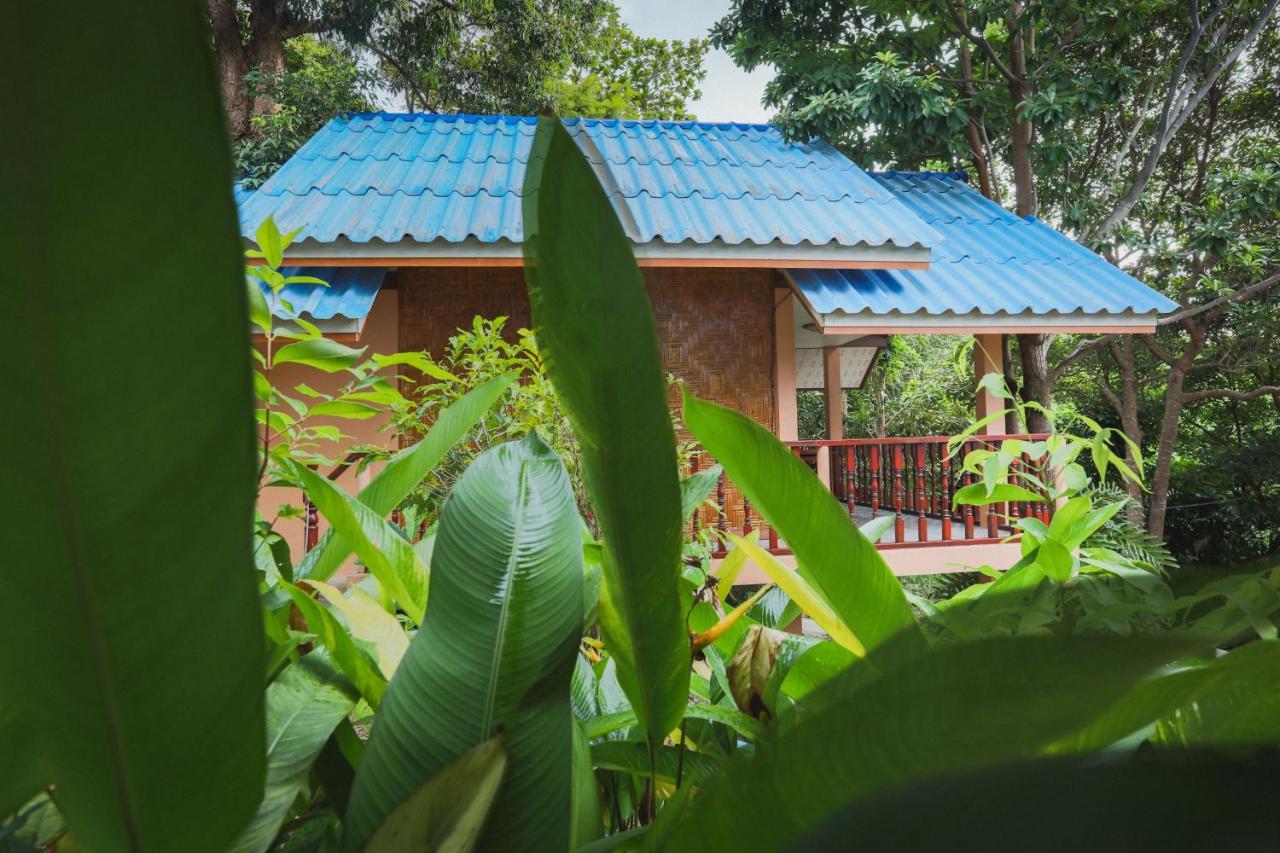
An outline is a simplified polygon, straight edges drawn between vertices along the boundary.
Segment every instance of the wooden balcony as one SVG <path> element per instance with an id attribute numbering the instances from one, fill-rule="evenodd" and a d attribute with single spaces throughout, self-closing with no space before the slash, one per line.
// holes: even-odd
<path id="1" fill-rule="evenodd" d="M 1033 516 L 1047 523 L 1053 510 L 1050 502 L 1005 502 L 988 507 L 952 506 L 955 491 L 975 481 L 975 476 L 961 471 L 964 455 L 979 448 L 996 449 L 1004 439 L 1044 440 L 1045 434 L 975 435 L 953 454 L 948 455 L 949 436 L 854 439 L 787 442 L 795 454 L 811 467 L 859 526 L 877 518 L 892 517 L 893 523 L 876 544 L 896 573 L 909 574 L 954 571 L 968 566 L 988 564 L 1005 569 L 1017 559 L 1017 546 L 1006 542 L 1019 518 Z M 787 559 L 792 554 L 784 539 L 767 524 L 742 493 L 722 476 L 712 499 L 713 507 L 705 507 L 694 516 L 690 533 L 712 524 L 720 531 L 755 539 L 772 554 Z M 1039 475 L 1044 461 L 1024 456 L 1013 464 Z M 713 556 L 722 558 L 727 551 L 721 543 Z M 695 460 L 695 467 L 710 465 L 709 459 Z M 753 573 L 744 573 L 743 582 L 752 582 Z"/>

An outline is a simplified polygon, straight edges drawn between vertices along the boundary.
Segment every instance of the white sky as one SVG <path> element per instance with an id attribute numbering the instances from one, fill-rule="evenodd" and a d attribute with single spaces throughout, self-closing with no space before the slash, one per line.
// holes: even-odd
<path id="1" fill-rule="evenodd" d="M 691 104 L 691 111 L 702 121 L 767 122 L 770 116 L 760 104 L 765 84 L 773 76 L 771 68 L 760 68 L 750 74 L 735 66 L 727 54 L 712 47 L 708 52 L 705 63 L 707 76 L 702 85 L 702 96 Z M 725 15 L 730 5 L 729 0 L 615 0 L 626 23 L 641 36 L 675 39 L 706 38 L 713 24 Z"/>

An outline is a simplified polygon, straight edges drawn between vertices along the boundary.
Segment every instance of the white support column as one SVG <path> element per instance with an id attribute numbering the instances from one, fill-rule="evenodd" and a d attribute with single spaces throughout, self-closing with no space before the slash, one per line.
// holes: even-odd
<path id="1" fill-rule="evenodd" d="M 975 378 L 975 383 L 979 383 L 984 375 L 991 373 L 1003 374 L 1003 339 L 1001 334 L 975 334 L 973 351 Z M 1003 399 L 983 388 L 975 387 L 975 419 L 980 420 L 1006 407 Z M 1005 432 L 1004 419 L 996 419 L 979 430 L 978 436 L 1000 435 Z M 976 507 L 975 512 L 975 521 L 981 527 L 986 527 L 989 516 L 989 507 Z"/>
<path id="2" fill-rule="evenodd" d="M 796 385 L 796 367 L 794 307 L 795 297 L 790 288 L 776 288 L 774 328 L 775 338 L 775 402 L 776 436 L 783 441 L 798 441 L 798 409 Z"/>
<path id="3" fill-rule="evenodd" d="M 975 378 L 975 382 L 980 382 L 983 376 L 989 373 L 1003 374 L 1003 340 L 1001 334 L 975 334 L 973 351 Z M 980 420 L 995 412 L 1005 408 L 1005 402 L 999 397 L 982 388 L 976 388 L 975 411 L 976 419 Z M 996 421 L 983 428 L 980 434 L 991 435 L 1004 433 L 1004 425 L 1002 421 Z"/>
<path id="4" fill-rule="evenodd" d="M 826 423 L 826 439 L 837 440 L 843 438 L 843 425 L 845 402 L 841 381 L 840 348 L 833 346 L 823 348 L 824 387 Z M 817 454 L 817 469 L 819 478 L 830 491 L 833 485 L 831 480 L 833 449 L 828 447 L 820 447 Z"/>

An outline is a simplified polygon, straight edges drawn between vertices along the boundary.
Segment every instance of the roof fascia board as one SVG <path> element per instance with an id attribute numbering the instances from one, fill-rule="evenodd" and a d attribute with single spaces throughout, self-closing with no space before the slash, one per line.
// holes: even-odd
<path id="1" fill-rule="evenodd" d="M 1035 333 L 1096 333 L 1149 334 L 1155 331 L 1158 315 L 1153 313 L 1133 314 L 1092 314 L 1081 312 L 1066 314 L 1038 314 L 1025 312 L 1017 314 L 988 315 L 975 313 L 965 314 L 931 315 L 926 313 L 881 315 L 863 314 L 824 314 L 819 327 L 822 334 L 969 334 L 974 332 L 1014 334 Z"/>

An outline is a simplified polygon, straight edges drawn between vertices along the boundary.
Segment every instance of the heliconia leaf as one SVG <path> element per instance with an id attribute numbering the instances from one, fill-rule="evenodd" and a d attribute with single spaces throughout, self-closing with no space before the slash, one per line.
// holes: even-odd
<path id="1" fill-rule="evenodd" d="M 373 646 L 377 653 L 377 662 L 379 669 L 388 680 L 392 677 L 409 645 L 409 639 L 399 621 L 371 596 L 357 587 L 352 587 L 344 594 L 335 587 L 320 581 L 302 581 L 299 585 L 316 590 L 342 615 L 352 636 Z"/>
<path id="2" fill-rule="evenodd" d="M 745 564 L 747 559 L 746 553 L 738 549 L 730 549 L 717 568 L 717 580 L 716 593 L 721 601 L 725 601 L 730 593 L 737 578 Z"/>
<path id="3" fill-rule="evenodd" d="M 5 77 L 40 66 L 39 97 L 25 106 L 21 130 L 5 141 L 0 239 L 7 346 L 0 439 L 6 449 L 0 535 L 5 549 L 0 620 L 0 717 L 12 721 L 23 747 L 0 746 L 0 803 L 31 784 L 56 786 L 56 801 L 79 847 L 95 851 L 223 851 L 252 816 L 261 798 L 265 773 L 263 691 L 265 647 L 251 537 L 256 478 L 249 308 L 226 127 L 210 45 L 208 9 L 188 2 L 120 5 L 23 4 L 6 6 L 3 27 Z"/>
<path id="4" fill-rule="evenodd" d="M 806 582 L 799 572 L 784 565 L 775 557 L 754 543 L 730 533 L 731 541 L 761 568 L 777 586 L 785 592 L 791 601 L 818 624 L 833 640 L 860 658 L 866 655 L 866 646 L 823 597 Z"/>
<path id="5" fill-rule="evenodd" d="M 897 785 L 880 796 L 858 799 L 792 843 L 791 850 L 817 851 L 848 849 L 852 838 L 862 850 L 990 850 L 1010 847 L 1021 853 L 1059 853 L 1066 850 L 1096 853 L 1129 853 L 1134 850 L 1265 850 L 1273 848 L 1279 833 L 1274 805 L 1280 793 L 1273 767 L 1207 755 L 1190 757 L 1158 752 L 1139 761 L 1104 755 L 1023 761 L 911 785 Z M 1070 820 L 1056 821 L 1045 817 L 1063 809 L 1064 792 L 1070 792 Z M 1000 818 L 993 823 L 990 800 L 1000 791 Z"/>
<path id="6" fill-rule="evenodd" d="M 534 435 L 520 442 L 503 444 L 480 455 L 456 482 L 441 514 L 432 561 L 430 603 L 425 620 L 400 665 L 383 702 L 357 775 L 345 823 L 344 844 L 348 850 L 360 849 L 378 825 L 405 798 L 456 759 L 500 732 L 508 760 L 507 770 L 479 844 L 479 849 L 567 849 L 571 830 L 572 724 L 570 684 L 581 633 L 583 568 L 577 504 L 563 463 Z"/>
<path id="7" fill-rule="evenodd" d="M 569 851 L 578 851 L 583 845 L 600 837 L 603 832 L 599 787 L 592 763 L 591 748 L 579 722 L 576 718 L 573 723 L 572 818 Z"/>
<path id="8" fill-rule="evenodd" d="M 456 759 L 427 781 L 389 814 L 362 849 L 372 853 L 422 853 L 426 851 L 465 853 L 474 849 L 492 807 L 506 768 L 507 758 L 498 736 L 480 744 Z"/>
<path id="9" fill-rule="evenodd" d="M 376 710 L 379 706 L 387 688 L 387 681 L 370 655 L 356 643 L 352 636 L 327 609 L 303 590 L 283 581 L 280 586 L 286 591 L 306 622 L 309 629 L 329 652 L 333 662 L 355 686 L 363 698 Z"/>
<path id="10" fill-rule="evenodd" d="M 738 849 L 738 839 L 749 838 L 757 850 L 785 849 L 814 826 L 848 804 L 874 792 L 948 774 L 968 771 L 1028 756 L 1098 718 L 1154 669 L 1198 649 L 1197 641 L 1162 638 L 1048 635 L 1007 637 L 942 646 L 912 656 L 884 655 L 881 661 L 905 661 L 874 672 L 857 662 L 808 694 L 795 708 L 805 716 L 800 724 L 774 730 L 756 748 L 705 785 L 693 807 L 663 809 L 646 839 L 648 849 L 709 851 Z M 954 721 L 964 720 L 961 734 Z"/>
<path id="11" fill-rule="evenodd" d="M 1280 742 L 1280 656 L 1280 643 L 1270 641 L 1252 643 L 1211 664 L 1223 676 L 1206 683 L 1194 697 L 1194 701 L 1164 715 L 1157 725 L 1153 740 L 1162 746 L 1189 749 L 1250 747 L 1273 750 Z"/>
<path id="12" fill-rule="evenodd" d="M 295 799 L 308 789 L 308 779 L 311 767 L 337 725 L 352 711 L 358 697 L 356 690 L 322 652 L 313 651 L 285 669 L 268 687 L 266 693 L 267 741 L 267 763 L 266 789 L 257 813 L 230 849 L 236 853 L 263 853 L 270 847 Z"/>
<path id="13" fill-rule="evenodd" d="M 328 372 L 335 372 L 352 367 L 360 358 L 367 348 L 354 349 L 327 338 L 315 338 L 286 344 L 272 355 L 272 365 L 280 365 L 290 363 L 300 364 Z"/>
<path id="14" fill-rule="evenodd" d="M 550 376 L 582 448 L 584 480 L 603 534 L 604 556 L 598 620 L 622 681 L 653 751 L 678 721 L 687 696 L 691 651 L 679 604 L 678 583 L 683 534 L 681 497 L 673 431 L 651 307 L 627 237 L 589 162 L 556 117 L 541 118 L 527 166 L 523 191 L 524 261 L 535 333 Z"/>
<path id="15" fill-rule="evenodd" d="M 385 463 L 382 469 L 356 498 L 380 517 L 385 517 L 410 494 L 452 447 L 475 426 L 514 380 L 514 376 L 504 375 L 487 381 L 473 389 L 441 413 L 426 435 L 419 442 L 399 452 Z M 352 553 L 352 545 L 335 531 L 329 530 L 315 547 L 307 553 L 297 568 L 294 576 L 323 580 L 329 578 Z"/>
<path id="16" fill-rule="evenodd" d="M 346 493 L 329 479 L 304 466 L 294 465 L 293 470 L 319 511 L 354 549 L 363 563 L 393 597 L 415 624 L 421 624 L 427 600 L 428 571 L 409 542 L 371 508 Z"/>
<path id="17" fill-rule="evenodd" d="M 912 630 L 920 647 L 925 643 L 900 585 L 873 544 L 852 524 L 846 509 L 838 503 L 807 466 L 761 426 L 741 414 L 685 393 L 684 400 L 684 423 L 724 468 L 732 482 L 744 493 L 794 553 L 799 567 L 794 573 L 819 596 L 856 638 L 854 649 L 872 647 L 898 631 Z M 795 598 L 776 576 L 771 579 Z"/>

